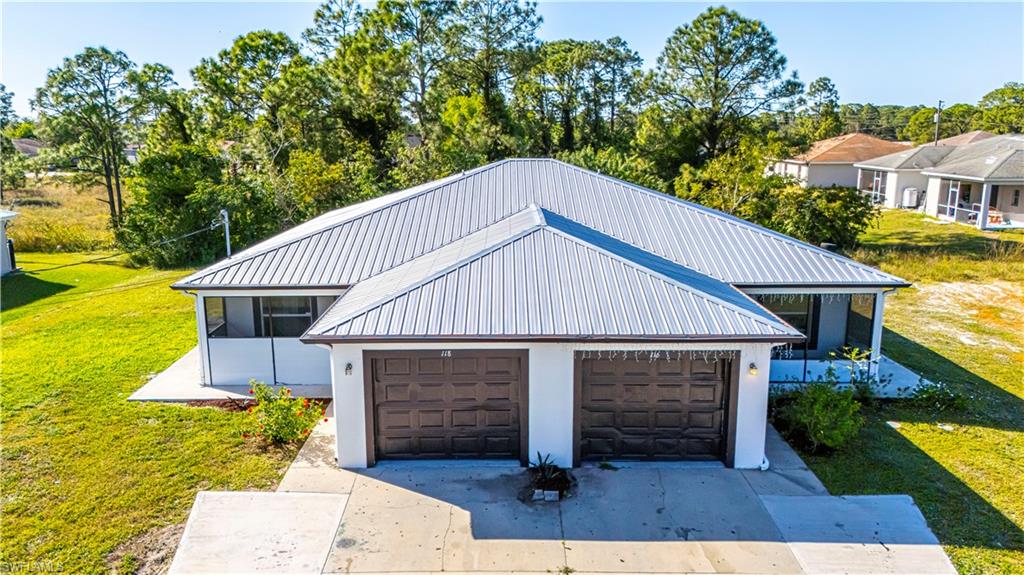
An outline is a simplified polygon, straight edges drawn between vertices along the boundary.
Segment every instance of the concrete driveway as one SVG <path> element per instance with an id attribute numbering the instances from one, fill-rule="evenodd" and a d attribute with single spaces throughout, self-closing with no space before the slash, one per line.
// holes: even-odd
<path id="1" fill-rule="evenodd" d="M 613 470 L 590 467 L 574 470 L 579 484 L 573 497 L 558 503 L 523 503 L 517 498 L 526 481 L 524 470 L 513 464 L 386 464 L 358 473 L 335 468 L 330 433 L 322 430 L 308 442 L 278 488 L 281 500 L 306 492 L 326 493 L 344 500 L 340 522 L 331 523 L 328 513 L 315 525 L 310 514 L 303 530 L 282 530 L 280 522 L 249 514 L 263 538 L 249 529 L 244 542 L 228 533 L 218 540 L 208 518 L 202 539 L 184 536 L 172 566 L 172 573 L 237 572 L 234 554 L 247 558 L 244 571 L 282 572 L 282 563 L 253 564 L 254 550 L 269 545 L 305 550 L 311 556 L 290 562 L 298 573 L 379 573 L 498 572 L 567 573 L 761 573 L 765 574 L 836 573 L 956 573 L 909 496 L 833 497 L 776 434 L 771 431 L 769 456 L 774 466 L 769 472 L 730 470 L 717 465 L 635 465 Z M 329 546 L 313 545 L 307 540 L 311 532 L 332 541 Z M 235 524 L 249 512 L 235 506 L 230 520 Z M 196 503 L 189 524 L 207 514 Z M 189 560 L 201 555 L 206 562 Z"/>

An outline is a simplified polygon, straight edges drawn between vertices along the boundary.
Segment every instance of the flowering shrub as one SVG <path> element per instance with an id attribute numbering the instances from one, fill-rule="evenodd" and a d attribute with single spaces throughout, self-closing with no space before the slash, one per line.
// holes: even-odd
<path id="1" fill-rule="evenodd" d="M 948 384 L 941 382 L 922 382 L 913 392 L 910 401 L 913 406 L 933 411 L 946 412 L 959 412 L 964 411 L 968 408 L 974 397 L 961 393 Z"/>
<path id="2" fill-rule="evenodd" d="M 288 387 L 277 391 L 264 383 L 253 380 L 249 391 L 254 397 L 257 404 L 247 409 L 250 415 L 249 430 L 243 433 L 243 437 L 253 436 L 277 444 L 281 444 L 299 441 L 308 436 L 320 418 L 325 416 L 326 410 L 321 405 L 306 398 L 295 398 Z"/>

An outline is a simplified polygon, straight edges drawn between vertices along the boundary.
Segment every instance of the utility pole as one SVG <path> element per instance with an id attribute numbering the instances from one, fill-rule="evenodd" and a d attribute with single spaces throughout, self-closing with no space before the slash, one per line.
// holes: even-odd
<path id="1" fill-rule="evenodd" d="M 944 103 L 941 99 L 938 102 L 938 107 L 934 115 L 934 122 L 935 126 L 934 137 L 934 144 L 932 145 L 936 145 L 939 139 L 939 135 L 940 123 L 942 107 Z"/>
<path id="2" fill-rule="evenodd" d="M 231 257 L 230 225 L 229 222 L 229 215 L 227 209 L 221 209 L 220 214 L 224 230 L 226 250 L 227 257 Z"/>

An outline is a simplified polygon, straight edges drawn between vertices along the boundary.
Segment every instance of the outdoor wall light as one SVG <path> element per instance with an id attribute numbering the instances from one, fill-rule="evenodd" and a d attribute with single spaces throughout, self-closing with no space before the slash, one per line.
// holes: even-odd
<path id="1" fill-rule="evenodd" d="M 346 364 L 345 369 L 345 375 L 351 375 L 352 373 L 353 367 L 351 362 L 350 362 Z"/>
<path id="2" fill-rule="evenodd" d="M 753 376 L 756 376 L 758 373 L 758 368 L 756 364 L 752 362 L 751 364 L 750 362 L 748 369 L 748 373 Z"/>

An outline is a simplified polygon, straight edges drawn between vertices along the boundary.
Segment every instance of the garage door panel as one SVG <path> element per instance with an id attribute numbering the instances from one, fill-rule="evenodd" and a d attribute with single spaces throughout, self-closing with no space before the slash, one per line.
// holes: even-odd
<path id="1" fill-rule="evenodd" d="M 687 398 L 689 403 L 694 404 L 708 403 L 717 404 L 721 402 L 721 394 L 724 386 L 717 383 L 691 383 L 687 388 L 689 393 Z"/>
<path id="2" fill-rule="evenodd" d="M 416 373 L 418 376 L 441 375 L 445 375 L 445 363 L 442 357 L 420 357 L 415 359 L 416 363 Z"/>
<path id="3" fill-rule="evenodd" d="M 402 352 L 381 352 L 370 354 L 367 360 L 373 363 L 373 381 L 368 383 L 373 394 L 374 454 L 378 459 L 481 458 L 519 458 L 521 445 L 521 418 L 520 391 L 525 382 L 520 380 L 525 353 L 520 351 L 471 352 L 455 350 L 454 357 L 440 355 L 440 351 Z"/>
<path id="4" fill-rule="evenodd" d="M 581 371 L 580 394 L 580 456 L 584 459 L 717 459 L 723 456 L 726 413 L 727 362 L 685 358 L 638 362 L 631 358 L 620 359 L 581 359 L 577 368 Z"/>

